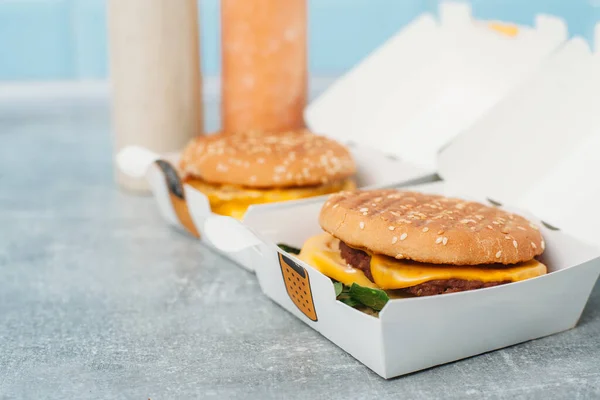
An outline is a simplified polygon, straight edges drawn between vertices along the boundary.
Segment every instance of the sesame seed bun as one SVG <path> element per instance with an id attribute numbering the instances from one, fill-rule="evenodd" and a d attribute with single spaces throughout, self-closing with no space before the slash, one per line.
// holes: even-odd
<path id="1" fill-rule="evenodd" d="M 300 130 L 281 133 L 266 133 L 254 132 L 231 134 L 222 133 L 206 136 L 200 136 L 191 141 L 182 153 L 180 168 L 184 175 L 198 178 L 208 183 L 237 185 L 252 188 L 268 188 L 301 187 L 325 184 L 346 179 L 355 173 L 355 165 L 350 153 L 346 147 L 330 139 L 316 135 L 306 130 Z"/>
<path id="2" fill-rule="evenodd" d="M 494 207 L 489 207 L 479 203 L 433 195 L 395 190 L 364 191 L 342 192 L 332 195 L 322 208 L 319 221 L 323 229 L 350 246 L 399 259 L 407 259 L 426 263 L 461 265 L 498 264 L 513 264 L 530 260 L 544 252 L 545 243 L 538 228 L 522 217 Z"/>

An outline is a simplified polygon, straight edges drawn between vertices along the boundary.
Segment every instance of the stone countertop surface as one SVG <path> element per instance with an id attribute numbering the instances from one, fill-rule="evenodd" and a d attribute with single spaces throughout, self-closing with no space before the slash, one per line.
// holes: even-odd
<path id="1" fill-rule="evenodd" d="M 102 101 L 57 104 L 41 110 L 0 108 L 0 399 L 144 399 L 215 398 L 408 399 L 435 398 L 462 399 L 600 399 L 600 283 L 597 283 L 577 328 L 563 333 L 387 381 L 377 375 L 264 296 L 254 276 L 200 245 L 197 241 L 168 227 L 159 215 L 152 198 L 131 196 L 118 191 L 113 183 L 108 108 Z"/>

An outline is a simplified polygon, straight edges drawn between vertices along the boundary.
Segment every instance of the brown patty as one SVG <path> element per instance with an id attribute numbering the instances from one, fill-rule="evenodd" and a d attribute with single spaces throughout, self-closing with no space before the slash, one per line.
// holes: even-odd
<path id="1" fill-rule="evenodd" d="M 341 257 L 351 266 L 364 272 L 366 277 L 373 282 L 374 280 L 370 269 L 370 265 L 371 257 L 366 253 L 360 250 L 354 249 L 345 244 L 344 242 L 340 241 L 339 244 L 339 249 L 341 253 Z"/>
<path id="2" fill-rule="evenodd" d="M 493 282 L 488 282 L 454 279 L 450 279 L 446 280 L 433 280 L 415 286 L 402 289 L 405 292 L 417 296 L 426 296 L 466 291 L 490 287 L 510 283 L 509 281 Z"/>
<path id="3" fill-rule="evenodd" d="M 414 286 L 403 289 L 401 290 L 415 296 L 426 296 L 480 289 L 499 285 L 509 283 L 509 281 L 487 282 L 457 279 L 448 279 L 446 280 L 433 280 Z M 374 283 L 374 281 L 370 268 L 371 256 L 365 252 L 348 246 L 344 242 L 340 241 L 339 246 L 341 257 L 351 266 L 364 272 L 365 276 Z"/>

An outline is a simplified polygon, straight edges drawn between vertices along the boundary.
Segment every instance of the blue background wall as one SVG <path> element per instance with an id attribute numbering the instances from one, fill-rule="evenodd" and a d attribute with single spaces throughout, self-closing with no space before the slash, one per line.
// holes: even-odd
<path id="1" fill-rule="evenodd" d="M 104 79 L 107 74 L 107 53 L 105 0 L 0 0 L 0 80 Z M 309 27 L 310 71 L 316 74 L 338 74 L 349 68 L 423 10 L 435 10 L 436 0 L 309 0 Z M 471 0 L 476 17 L 500 19 L 529 24 L 537 10 L 563 16 L 568 21 L 571 34 L 579 34 L 590 38 L 594 23 L 600 15 L 600 0 Z M 219 0 L 199 0 L 200 6 L 202 49 L 202 61 L 205 75 L 217 75 L 219 71 Z"/>

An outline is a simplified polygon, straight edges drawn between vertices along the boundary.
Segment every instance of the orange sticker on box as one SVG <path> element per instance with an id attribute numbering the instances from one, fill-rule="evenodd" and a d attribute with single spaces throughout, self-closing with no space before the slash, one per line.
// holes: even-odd
<path id="1" fill-rule="evenodd" d="M 506 36 L 513 37 L 517 36 L 519 32 L 519 29 L 517 25 L 497 22 L 490 22 L 488 25 L 489 28 L 493 30 Z"/>
<path id="2" fill-rule="evenodd" d="M 162 160 L 157 160 L 156 163 L 163 172 L 165 178 L 169 193 L 170 200 L 176 215 L 178 219 L 187 231 L 195 237 L 199 239 L 200 235 L 191 217 L 186 200 L 182 182 L 176 170 L 169 162 Z"/>
<path id="3" fill-rule="evenodd" d="M 291 258 L 279 253 L 279 261 L 285 286 L 288 294 L 293 302 L 303 314 L 313 321 L 317 321 L 317 316 L 313 301 L 310 283 L 309 276 L 306 270 L 291 259 Z"/>

